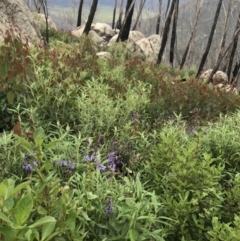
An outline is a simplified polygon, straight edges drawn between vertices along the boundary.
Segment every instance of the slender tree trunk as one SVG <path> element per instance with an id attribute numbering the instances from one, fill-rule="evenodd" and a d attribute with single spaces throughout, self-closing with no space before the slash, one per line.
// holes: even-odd
<path id="1" fill-rule="evenodd" d="M 235 85 L 236 88 L 237 82 L 237 77 L 240 71 L 239 72 L 240 68 L 240 62 L 238 61 L 236 61 L 235 66 L 232 73 L 233 73 L 232 78 L 230 82 L 230 83 Z"/>
<path id="2" fill-rule="evenodd" d="M 173 21 L 172 32 L 170 46 L 170 62 L 173 68 L 174 58 L 174 51 L 176 39 L 177 31 L 177 26 L 178 14 L 179 4 L 179 0 L 176 0 L 174 13 L 173 18 L 174 16 Z"/>
<path id="3" fill-rule="evenodd" d="M 84 0 L 80 0 L 78 11 L 77 26 L 77 27 L 81 26 L 81 22 L 82 12 L 82 8 Z"/>
<path id="4" fill-rule="evenodd" d="M 113 13 L 112 27 L 113 30 L 115 26 L 115 22 L 116 10 L 117 4 L 117 0 L 115 0 L 114 8 Z"/>
<path id="5" fill-rule="evenodd" d="M 204 53 L 201 60 L 198 71 L 196 77 L 200 77 L 199 76 L 201 73 L 203 69 L 205 63 L 207 59 L 208 54 L 211 46 L 215 30 L 219 16 L 223 0 L 219 0 L 217 8 L 214 19 L 213 23 L 209 37 L 207 45 Z"/>
<path id="6" fill-rule="evenodd" d="M 134 5 L 136 0 L 129 0 L 127 1 L 125 17 L 124 22 L 117 39 L 116 42 L 121 41 L 126 41 L 128 38 L 130 30 L 132 19 L 133 14 L 134 10 Z"/>
<path id="7" fill-rule="evenodd" d="M 133 30 L 135 30 L 139 22 L 140 17 L 144 6 L 146 1 L 147 0 L 141 0 L 140 7 L 137 15 L 136 20 L 132 29 Z"/>
<path id="8" fill-rule="evenodd" d="M 91 26 L 94 18 L 98 3 L 98 0 L 93 0 L 92 4 L 88 18 L 87 22 L 85 26 L 85 28 L 83 32 L 83 34 L 84 32 L 87 36 L 90 30 L 91 30 Z"/>
<path id="9" fill-rule="evenodd" d="M 44 9 L 43 10 L 44 15 L 45 17 L 46 29 L 45 33 L 46 31 L 46 43 L 49 44 L 49 34 L 48 19 L 49 15 L 48 10 L 47 0 L 39 0 L 40 8 Z"/>
<path id="10" fill-rule="evenodd" d="M 159 0 L 159 9 L 157 18 L 156 33 L 157 34 L 161 33 L 160 32 L 161 20 L 162 15 L 161 17 L 162 13 L 162 0 Z"/>
<path id="11" fill-rule="evenodd" d="M 220 59 L 225 47 L 227 32 L 228 27 L 229 23 L 229 19 L 233 3 L 233 0 L 229 0 L 228 8 L 227 13 L 224 24 L 223 34 L 222 38 L 220 42 L 219 52 L 217 60 L 219 60 Z"/>
<path id="12" fill-rule="evenodd" d="M 122 18 L 123 12 L 124 0 L 121 0 L 120 8 L 118 21 L 117 22 L 116 27 L 117 29 L 121 29 L 122 27 Z"/>
<path id="13" fill-rule="evenodd" d="M 238 30 L 240 29 L 240 13 L 239 13 L 237 22 L 235 30 L 235 36 L 233 38 L 233 44 L 232 49 L 230 55 L 229 64 L 228 62 L 227 74 L 230 81 L 231 75 L 232 67 L 235 54 L 236 53 L 238 44 L 239 32 Z"/>
<path id="14" fill-rule="evenodd" d="M 166 18 L 170 5 L 171 0 L 168 0 L 166 9 L 165 14 L 165 18 Z"/>
<path id="15" fill-rule="evenodd" d="M 157 64 L 160 64 L 161 63 L 163 54 L 167 43 L 169 31 L 170 30 L 170 26 L 173 13 L 175 8 L 175 3 L 176 5 L 177 0 L 172 0 L 172 3 L 167 17 L 166 20 L 163 32 L 163 36 L 162 38 L 160 50 L 158 55 Z"/>
<path id="16" fill-rule="evenodd" d="M 201 0 L 200 4 L 198 0 L 198 2 L 197 11 L 195 20 L 194 25 L 192 28 L 191 34 L 189 39 L 188 44 L 183 55 L 182 60 L 180 64 L 180 69 L 182 69 L 184 65 L 186 60 L 189 53 L 190 48 L 192 44 L 196 31 L 196 29 L 199 19 L 200 14 L 202 9 L 203 1 L 204 0 Z"/>

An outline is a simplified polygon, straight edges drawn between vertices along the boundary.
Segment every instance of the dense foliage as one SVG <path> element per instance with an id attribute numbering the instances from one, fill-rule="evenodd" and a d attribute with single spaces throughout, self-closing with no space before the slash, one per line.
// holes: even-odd
<path id="1" fill-rule="evenodd" d="M 111 49 L 112 59 L 103 59 L 95 57 L 98 49 L 88 38 L 82 37 L 79 41 L 73 40 L 67 35 L 59 37 L 53 34 L 54 40 L 49 48 L 23 43 L 13 35 L 9 34 L 0 46 L 0 129 L 0 163 L 2 171 L 0 177 L 0 240 L 43 240 L 75 240 L 98 241 L 125 240 L 194 241 L 240 240 L 240 209 L 239 200 L 240 194 L 239 133 L 240 115 L 238 108 L 240 100 L 238 95 L 221 91 L 194 78 L 195 69 L 181 71 L 152 63 L 143 62 L 127 52 L 122 43 Z"/>

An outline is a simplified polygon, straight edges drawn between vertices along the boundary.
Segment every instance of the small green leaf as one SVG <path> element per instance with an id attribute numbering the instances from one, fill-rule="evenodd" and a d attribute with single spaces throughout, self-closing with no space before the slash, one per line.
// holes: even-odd
<path id="1" fill-rule="evenodd" d="M 16 208 L 15 214 L 16 220 L 18 225 L 23 225 L 24 223 L 28 218 L 32 210 L 33 206 L 33 201 L 32 197 L 30 193 L 28 193 L 22 198 L 18 201 Z"/>
<path id="2" fill-rule="evenodd" d="M 44 148 L 47 149 L 49 149 L 56 145 L 59 141 L 60 143 L 60 140 L 54 140 L 52 141 L 46 145 L 45 146 Z"/>
<path id="3" fill-rule="evenodd" d="M 10 220 L 4 213 L 0 212 L 0 219 L 4 221 L 9 224 L 11 224 L 11 221 Z"/>
<path id="4" fill-rule="evenodd" d="M 42 127 L 39 127 L 39 128 L 35 130 L 33 137 L 34 141 L 37 142 L 35 141 L 38 137 L 40 139 L 44 139 L 45 135 L 44 131 Z"/>
<path id="5" fill-rule="evenodd" d="M 32 143 L 30 143 L 25 139 L 19 136 L 17 136 L 17 138 L 20 143 L 27 151 L 32 152 L 34 150 L 31 144 Z"/>
<path id="6" fill-rule="evenodd" d="M 47 210 L 44 208 L 40 206 L 37 208 L 37 212 L 40 214 L 45 215 L 47 214 Z"/>
<path id="7" fill-rule="evenodd" d="M 9 104 L 12 105 L 14 103 L 14 99 L 15 95 L 12 91 L 9 91 L 7 94 L 7 99 Z"/>
<path id="8" fill-rule="evenodd" d="M 30 184 L 30 181 L 26 181 L 28 182 L 24 182 L 15 187 L 11 192 L 12 197 L 14 195 L 24 188 Z"/>
<path id="9" fill-rule="evenodd" d="M 4 200 L 7 194 L 8 188 L 8 185 L 7 187 L 3 181 L 1 184 L 0 182 L 0 196 L 4 197 Z"/>
<path id="10" fill-rule="evenodd" d="M 82 216 L 83 216 L 85 220 L 90 221 L 91 221 L 91 220 L 86 212 L 82 212 Z"/>
<path id="11" fill-rule="evenodd" d="M 88 192 L 87 194 L 87 198 L 90 200 L 92 200 L 98 198 L 98 196 L 93 194 L 92 192 Z"/>
<path id="12" fill-rule="evenodd" d="M 52 223 L 47 223 L 43 225 L 42 230 L 42 236 L 41 241 L 43 241 L 51 234 L 52 234 L 53 231 L 55 227 L 56 223 L 57 222 L 50 222 Z"/>
<path id="13" fill-rule="evenodd" d="M 42 218 L 37 221 L 29 226 L 29 228 L 33 228 L 44 225 L 44 224 L 49 223 L 56 222 L 56 219 L 50 216 L 46 216 Z"/>

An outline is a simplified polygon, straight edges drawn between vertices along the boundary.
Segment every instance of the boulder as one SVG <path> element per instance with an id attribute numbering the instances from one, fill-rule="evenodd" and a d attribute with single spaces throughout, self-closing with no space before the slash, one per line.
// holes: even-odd
<path id="1" fill-rule="evenodd" d="M 0 3 L 0 39 L 3 39 L 5 35 L 7 30 L 9 30 L 18 36 L 19 36 L 24 42 L 26 37 L 30 42 L 34 42 L 41 43 L 41 35 L 39 30 L 36 24 L 35 24 L 33 16 L 30 10 L 26 4 L 23 0 L 1 0 Z"/>
<path id="2" fill-rule="evenodd" d="M 86 25 L 81 25 L 83 26 L 80 26 L 73 30 L 71 32 L 72 35 L 79 38 L 80 37 L 82 36 L 85 26 Z"/>
<path id="3" fill-rule="evenodd" d="M 129 36 L 129 40 L 134 41 L 132 42 L 136 42 L 141 39 L 145 38 L 145 37 L 141 32 L 137 31 L 130 31 Z"/>
<path id="4" fill-rule="evenodd" d="M 136 42 L 136 43 L 141 49 L 146 57 L 148 57 L 153 54 L 153 51 L 150 43 L 148 39 L 149 38 L 143 38 Z"/>
<path id="5" fill-rule="evenodd" d="M 213 75 L 212 84 L 216 85 L 220 84 L 224 84 L 224 85 L 228 84 L 228 78 L 227 74 L 222 71 L 218 71 Z M 200 78 L 204 80 L 205 81 L 207 81 L 209 78 L 211 74 L 213 69 L 210 69 L 206 71 L 201 74 Z"/>
<path id="6" fill-rule="evenodd" d="M 95 31 L 100 37 L 108 38 L 109 39 L 113 37 L 115 33 L 114 34 L 114 30 L 112 30 L 112 29 L 108 24 L 104 23 L 95 23 L 97 24 L 92 24 L 91 29 Z"/>
<path id="7" fill-rule="evenodd" d="M 40 13 L 33 13 L 33 14 L 35 17 L 36 22 L 39 28 L 45 28 L 46 24 L 45 19 L 45 15 Z M 56 25 L 50 16 L 49 18 L 48 16 L 48 25 L 49 29 L 52 29 L 57 31 L 58 30 Z"/>
<path id="8" fill-rule="evenodd" d="M 93 42 L 99 45 L 103 43 L 104 41 L 104 39 L 98 35 L 95 31 L 91 30 L 89 32 L 89 36 Z"/>

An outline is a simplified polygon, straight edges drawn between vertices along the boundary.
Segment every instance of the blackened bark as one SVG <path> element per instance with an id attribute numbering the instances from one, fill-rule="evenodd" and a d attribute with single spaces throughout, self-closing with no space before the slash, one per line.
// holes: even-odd
<path id="1" fill-rule="evenodd" d="M 117 39 L 117 43 L 120 39 L 120 41 L 126 41 L 128 39 L 131 26 L 133 13 L 134 11 L 134 5 L 136 0 L 128 0 L 127 3 L 126 8 L 126 12 L 124 22 Z"/>
<path id="2" fill-rule="evenodd" d="M 156 33 L 157 34 L 159 34 L 160 30 L 161 19 L 162 11 L 162 0 L 159 0 L 159 10 L 157 18 Z"/>
<path id="3" fill-rule="evenodd" d="M 163 36 L 162 38 L 160 50 L 158 55 L 157 64 L 160 64 L 161 63 L 163 54 L 167 43 L 169 31 L 170 30 L 170 26 L 172 17 L 177 0 L 172 0 L 172 3 L 166 20 L 163 32 Z"/>
<path id="4" fill-rule="evenodd" d="M 227 74 L 230 81 L 231 76 L 231 72 L 234 58 L 237 48 L 238 44 L 239 33 L 240 25 L 240 13 L 239 13 L 237 22 L 235 30 L 235 36 L 233 38 L 233 44 L 232 49 L 230 55 L 229 64 L 228 62 Z"/>
<path id="5" fill-rule="evenodd" d="M 174 16 L 172 30 L 171 40 L 170 47 L 170 62 L 173 68 L 174 56 L 174 51 L 176 39 L 177 31 L 177 26 L 178 12 L 179 4 L 179 0 L 176 0 L 175 8 L 174 12 Z"/>
<path id="6" fill-rule="evenodd" d="M 93 1 L 90 11 L 87 22 L 84 29 L 83 34 L 84 32 L 87 36 L 88 34 L 91 29 L 91 27 L 94 17 L 97 7 L 98 3 L 98 0 L 93 0 Z"/>
<path id="7" fill-rule="evenodd" d="M 203 69 L 205 63 L 207 59 L 208 54 L 212 43 L 213 38 L 217 23 L 219 16 L 219 15 L 222 5 L 223 0 L 219 0 L 217 8 L 214 19 L 213 23 L 209 37 L 207 45 L 204 53 L 201 60 L 196 77 L 200 77 L 199 76 L 201 73 Z"/>
<path id="8" fill-rule="evenodd" d="M 115 26 L 115 22 L 116 10 L 117 4 L 117 0 L 115 0 L 114 8 L 113 13 L 112 27 L 113 30 Z"/>
<path id="9" fill-rule="evenodd" d="M 116 27 L 117 29 L 121 29 L 122 27 L 122 20 L 123 10 L 124 0 L 121 0 L 120 8 L 118 21 L 117 22 Z"/>
<path id="10" fill-rule="evenodd" d="M 81 26 L 81 22 L 82 12 L 82 8 L 84 0 L 80 0 L 78 11 L 77 26 L 77 27 Z"/>

